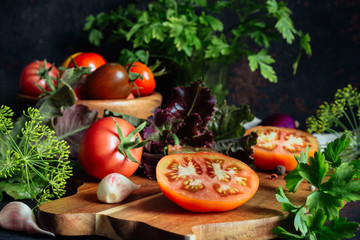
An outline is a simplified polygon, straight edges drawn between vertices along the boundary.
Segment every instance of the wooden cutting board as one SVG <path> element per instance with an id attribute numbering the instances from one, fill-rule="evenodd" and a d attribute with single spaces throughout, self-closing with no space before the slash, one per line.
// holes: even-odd
<path id="1" fill-rule="evenodd" d="M 275 191 L 278 186 L 286 187 L 283 175 L 276 180 L 270 180 L 270 174 L 264 173 L 258 173 L 260 180 L 260 186 L 255 196 L 243 205 L 231 211 L 219 213 L 193 213 L 181 208 L 166 198 L 161 192 L 156 181 L 137 176 L 129 177 L 133 182 L 142 186 L 120 204 L 108 204 L 102 203 L 97 200 L 96 192 L 98 183 L 94 182 L 88 182 L 79 187 L 77 193 L 74 195 L 52 201 L 41 205 L 38 212 L 38 222 L 41 227 L 58 235 L 93 235 L 104 236 L 114 239 L 194 239 L 198 240 L 247 239 L 270 239 L 275 237 L 271 232 L 272 228 L 279 225 L 284 216 L 280 204 L 275 197 Z M 299 205 L 304 203 L 307 196 L 310 192 L 308 183 L 302 183 L 295 194 L 288 195 L 293 203 Z"/>

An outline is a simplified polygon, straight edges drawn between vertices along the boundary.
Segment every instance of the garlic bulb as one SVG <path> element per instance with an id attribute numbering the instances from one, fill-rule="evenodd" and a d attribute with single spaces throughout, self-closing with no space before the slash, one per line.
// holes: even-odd
<path id="1" fill-rule="evenodd" d="M 40 233 L 45 234 L 52 236 L 56 236 L 52 233 L 42 229 L 37 225 L 35 216 L 33 212 L 30 207 L 23 203 L 18 201 L 13 201 L 4 206 L 0 213 L 0 227 L 7 230 L 24 232 L 32 234 Z"/>
<path id="2" fill-rule="evenodd" d="M 132 193 L 140 187 L 141 186 L 134 183 L 126 177 L 118 173 L 112 173 L 103 178 L 99 184 L 97 190 L 97 197 L 99 201 L 107 203 L 118 203 L 122 201 L 126 198 Z"/>

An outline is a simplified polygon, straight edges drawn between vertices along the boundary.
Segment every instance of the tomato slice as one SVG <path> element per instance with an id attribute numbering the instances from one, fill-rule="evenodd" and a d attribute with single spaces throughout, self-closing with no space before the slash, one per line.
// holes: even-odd
<path id="1" fill-rule="evenodd" d="M 159 162 L 156 169 L 156 177 L 161 190 L 166 197 L 183 208 L 195 212 L 219 212 L 231 210 L 238 207 L 253 197 L 257 190 L 259 185 L 259 179 L 256 173 L 247 165 L 239 160 L 224 155 L 216 152 L 197 152 L 195 153 L 185 153 L 168 155 L 162 158 Z"/>
<path id="2" fill-rule="evenodd" d="M 279 165 L 283 165 L 287 171 L 291 171 L 295 169 L 297 165 L 297 162 L 294 156 L 300 156 L 301 151 L 305 151 L 306 147 L 309 147 L 308 156 L 313 156 L 315 151 L 318 149 L 318 142 L 314 136 L 304 131 L 297 129 L 279 127 L 269 126 L 258 126 L 248 130 L 245 134 L 252 132 L 258 133 L 257 144 L 253 146 L 254 153 L 252 156 L 255 160 L 254 164 L 258 168 L 264 170 L 271 170 L 275 168 Z"/>

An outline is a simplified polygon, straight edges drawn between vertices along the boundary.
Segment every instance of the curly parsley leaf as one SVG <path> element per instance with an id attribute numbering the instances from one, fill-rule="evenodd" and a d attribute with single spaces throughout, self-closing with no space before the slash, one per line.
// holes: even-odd
<path id="1" fill-rule="evenodd" d="M 300 153 L 300 156 L 294 156 L 298 164 L 297 165 L 295 169 L 289 174 L 285 176 L 286 183 L 286 187 L 287 187 L 289 192 L 296 192 L 296 191 L 299 186 L 304 180 L 305 179 L 304 177 L 300 175 L 300 167 L 302 163 L 306 164 L 307 163 L 308 147 L 305 150 Z"/>
<path id="2" fill-rule="evenodd" d="M 276 234 L 281 237 L 293 239 L 336 239 L 349 238 L 354 236 L 354 232 L 359 228 L 359 224 L 354 222 L 349 222 L 344 218 L 339 218 L 339 211 L 344 206 L 344 202 L 355 201 L 360 200 L 360 180 L 357 178 L 359 170 L 355 162 L 359 162 L 359 159 L 347 164 L 342 158 L 342 153 L 350 142 L 345 133 L 341 137 L 328 144 L 324 152 L 315 152 L 314 157 L 309 157 L 307 165 L 306 152 L 301 153 L 300 157 L 296 157 L 298 164 L 296 169 L 288 173 L 286 177 L 286 185 L 290 192 L 295 192 L 300 183 L 306 180 L 315 186 L 317 190 L 309 194 L 304 205 L 299 207 L 293 205 L 284 193 L 282 188 L 277 189 L 276 197 L 285 212 L 289 212 L 289 219 L 293 219 L 295 228 L 297 233 L 279 226 L 271 230 Z"/>
<path id="3" fill-rule="evenodd" d="M 318 209 L 322 209 L 327 216 L 332 219 L 333 218 L 337 216 L 338 216 L 340 208 L 343 207 L 343 202 L 342 200 L 337 198 L 326 192 L 319 190 L 321 191 L 315 191 L 310 194 L 307 199 L 306 203 L 308 208 L 310 212 L 314 211 Z"/>
<path id="4" fill-rule="evenodd" d="M 253 54 L 249 55 L 248 58 L 249 64 L 251 71 L 255 71 L 259 68 L 262 75 L 271 82 L 277 82 L 277 77 L 274 70 L 270 64 L 274 63 L 276 61 L 269 55 L 268 55 L 266 50 L 262 49 L 260 52 Z"/>
<path id="5" fill-rule="evenodd" d="M 310 164 L 304 163 L 300 163 L 300 168 L 299 173 L 300 175 L 314 186 L 318 188 L 319 188 L 323 180 L 323 179 L 327 173 L 329 168 L 327 163 L 325 161 L 325 155 L 319 152 L 315 152 L 314 157 L 310 156 L 308 160 Z"/>
<path id="6" fill-rule="evenodd" d="M 328 225 L 320 226 L 318 231 L 317 229 L 317 234 L 319 237 L 319 239 L 325 239 L 332 240 L 354 238 L 354 232 L 358 231 L 359 224 L 355 222 L 348 222 L 346 218 L 340 218 L 338 217 L 330 221 Z"/>
<path id="7" fill-rule="evenodd" d="M 300 38 L 300 51 L 293 65 L 295 73 L 303 50 L 307 54 L 311 54 L 310 41 L 309 35 L 296 30 L 291 18 L 291 12 L 284 1 L 276 0 L 252 1 L 248 0 L 242 1 L 217 1 L 195 0 L 158 0 L 141 7 L 134 4 L 128 4 L 124 6 L 120 6 L 114 11 L 87 16 L 83 31 L 89 31 L 89 42 L 97 46 L 108 36 L 109 41 L 118 41 L 131 51 L 146 50 L 153 57 L 167 65 L 169 69 L 175 65 L 181 69 L 185 69 L 189 63 L 218 63 L 229 64 L 235 61 L 242 61 L 244 57 L 248 57 L 252 70 L 260 69 L 260 73 L 271 82 L 276 82 L 277 78 L 274 70 L 271 65 L 275 61 L 264 51 L 270 49 L 271 42 L 282 40 L 291 45 L 296 37 Z M 183 79 L 180 85 L 198 80 L 197 73 Z M 236 16 L 231 24 L 224 24 L 227 15 Z M 207 70 L 199 68 L 197 71 L 207 80 Z M 263 48 L 259 53 L 254 54 L 254 43 Z"/>
<path id="8" fill-rule="evenodd" d="M 328 160 L 334 168 L 339 167 L 339 166 L 341 163 L 342 162 L 340 156 L 341 152 L 342 152 L 349 147 L 350 141 L 344 133 L 341 137 L 336 139 L 328 144 L 324 151 L 325 156 L 326 160 Z"/>
<path id="9" fill-rule="evenodd" d="M 295 38 L 294 33 L 295 35 L 296 31 L 293 25 L 293 23 L 290 17 L 291 12 L 290 9 L 285 6 L 284 2 L 278 2 L 275 0 L 270 0 L 266 1 L 268 11 L 271 14 L 278 20 L 276 24 L 275 23 L 275 28 L 281 33 L 283 38 L 288 42 L 286 43 L 291 44 Z"/>
<path id="10" fill-rule="evenodd" d="M 300 206 L 296 206 L 291 203 L 287 196 L 286 196 L 282 187 L 280 187 L 276 189 L 276 197 L 277 201 L 279 201 L 283 210 L 283 211 L 288 212 L 291 214 L 294 219 L 294 226 L 296 230 L 297 231 L 301 231 L 302 233 L 306 233 L 307 229 L 307 227 L 305 223 L 305 217 L 306 209 L 304 205 Z"/>
<path id="11" fill-rule="evenodd" d="M 360 181 L 353 181 L 354 177 L 357 172 L 357 169 L 347 163 L 343 163 L 338 167 L 337 167 L 334 173 L 333 173 L 328 181 L 323 183 L 320 187 L 321 190 L 330 194 L 334 197 L 338 198 L 344 201 L 355 201 L 360 200 L 360 194 L 359 196 L 360 188 Z"/>

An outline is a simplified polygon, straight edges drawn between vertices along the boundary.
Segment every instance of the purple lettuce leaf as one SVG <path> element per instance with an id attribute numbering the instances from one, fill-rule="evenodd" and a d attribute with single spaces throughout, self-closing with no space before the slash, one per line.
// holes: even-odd
<path id="1" fill-rule="evenodd" d="M 172 96 L 172 100 L 166 103 L 164 107 L 155 109 L 153 116 L 149 117 L 148 120 L 149 126 L 144 129 L 143 134 L 144 138 L 149 141 L 145 148 L 148 152 L 157 153 L 162 153 L 167 145 L 174 144 L 174 135 L 178 138 L 181 145 L 197 147 L 208 147 L 212 145 L 213 141 L 213 136 L 207 126 L 214 111 L 216 100 L 208 88 L 202 86 L 200 82 L 196 82 L 186 87 L 175 87 Z"/>
<path id="2" fill-rule="evenodd" d="M 77 159 L 78 147 L 82 136 L 85 131 L 92 123 L 96 121 L 97 117 L 97 111 L 93 110 L 88 110 L 90 109 L 86 106 L 78 104 L 67 108 L 62 111 L 63 116 L 59 117 L 55 119 L 54 128 L 55 126 L 55 132 L 59 139 L 63 139 L 67 142 L 70 147 L 70 158 Z"/>

